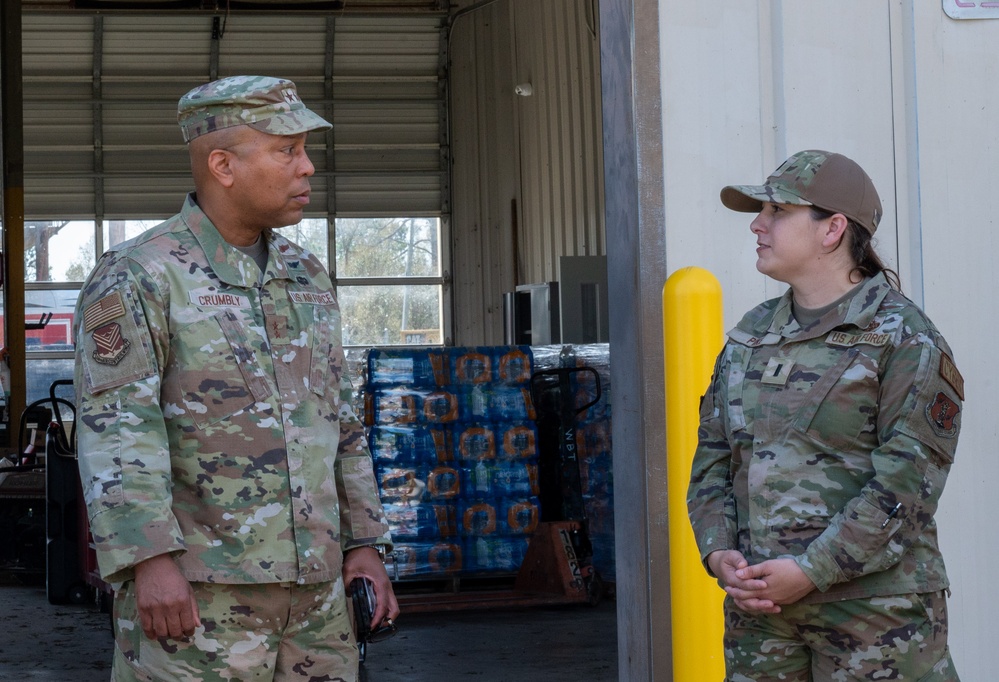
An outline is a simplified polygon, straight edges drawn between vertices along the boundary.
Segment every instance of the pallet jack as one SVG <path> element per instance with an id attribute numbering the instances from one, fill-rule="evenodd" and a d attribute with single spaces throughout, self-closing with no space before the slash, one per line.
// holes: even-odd
<path id="1" fill-rule="evenodd" d="M 530 542 L 512 589 L 457 591 L 458 578 L 453 578 L 455 589 L 450 592 L 414 593 L 396 593 L 400 605 L 406 613 L 584 603 L 596 607 L 604 593 L 602 580 L 592 564 L 593 552 L 583 498 L 576 435 L 576 418 L 600 400 L 600 375 L 591 367 L 547 369 L 535 372 L 531 380 L 531 396 L 536 412 L 539 437 L 539 475 L 541 518 Z M 595 396 L 584 404 L 576 406 L 573 379 L 579 373 L 589 373 L 594 377 Z"/>
<path id="2" fill-rule="evenodd" d="M 558 368 L 538 371 L 532 375 L 531 393 L 537 415 L 539 435 L 539 474 L 541 509 L 541 522 L 531 541 L 515 583 L 515 590 L 560 595 L 563 602 L 586 602 L 594 606 L 600 601 L 603 591 L 602 580 L 592 564 L 593 550 L 589 535 L 579 465 L 576 418 L 600 400 L 600 376 L 593 368 L 585 366 L 576 368 Z M 593 374 L 595 391 L 593 398 L 581 406 L 576 406 L 572 380 L 579 373 Z"/>

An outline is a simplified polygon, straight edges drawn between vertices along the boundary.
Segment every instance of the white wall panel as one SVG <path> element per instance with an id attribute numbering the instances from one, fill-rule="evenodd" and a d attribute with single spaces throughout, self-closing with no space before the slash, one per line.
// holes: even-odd
<path id="1" fill-rule="evenodd" d="M 939 0 L 840 0 L 835 2 L 727 1 L 716 4 L 662 1 L 661 12 L 666 255 L 669 273 L 692 264 L 711 270 L 723 284 L 725 325 L 730 328 L 747 309 L 784 287 L 757 274 L 750 215 L 732 213 L 720 205 L 717 192 L 727 183 L 758 183 L 793 151 L 813 147 L 837 150 L 857 160 L 871 174 L 884 203 L 885 215 L 877 234 L 880 254 L 901 272 L 904 288 L 943 331 L 968 382 L 959 453 L 938 513 L 941 541 L 953 586 L 950 641 L 962 680 L 992 680 L 993 614 L 999 611 L 999 596 L 984 568 L 999 562 L 991 503 L 999 473 L 999 459 L 993 456 L 999 423 L 988 415 L 997 377 L 991 366 L 999 317 L 996 220 L 999 209 L 995 180 L 999 172 L 999 145 L 993 131 L 999 103 L 998 20 L 956 21 L 945 16 Z"/>
<path id="2" fill-rule="evenodd" d="M 999 612 L 999 596 L 988 568 L 999 563 L 994 505 L 999 466 L 995 443 L 999 442 L 999 422 L 994 415 L 997 380 L 994 339 L 999 335 L 998 217 L 999 139 L 996 135 L 996 117 L 999 110 L 999 20 L 955 21 L 945 16 L 937 3 L 917 4 L 905 12 L 903 29 L 911 35 L 911 49 L 907 56 L 913 62 L 914 137 L 918 142 L 909 171 L 912 224 L 922 248 L 912 254 L 922 269 L 922 297 L 926 310 L 947 337 L 966 380 L 966 400 L 957 459 L 941 504 L 940 536 L 953 586 L 951 644 L 962 680 L 995 680 L 995 614 Z"/>
<path id="3" fill-rule="evenodd" d="M 663 67 L 667 258 L 669 272 L 691 265 L 707 268 L 726 282 L 725 323 L 731 327 L 747 309 L 766 298 L 779 295 L 784 286 L 756 273 L 755 238 L 748 229 L 753 216 L 724 209 L 717 195 L 725 184 L 759 184 L 789 155 L 802 149 L 817 148 L 840 152 L 856 160 L 868 171 L 881 193 L 886 215 L 877 234 L 879 251 L 893 267 L 897 264 L 894 177 L 894 143 L 888 2 L 879 2 L 875 12 L 869 0 L 847 0 L 835 3 L 776 3 L 667 4 L 664 9 Z"/>

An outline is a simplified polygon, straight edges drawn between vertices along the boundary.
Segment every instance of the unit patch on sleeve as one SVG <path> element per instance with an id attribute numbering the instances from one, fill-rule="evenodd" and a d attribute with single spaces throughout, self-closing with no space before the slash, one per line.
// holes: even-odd
<path id="1" fill-rule="evenodd" d="M 108 365 L 117 365 L 127 354 L 132 343 L 126 338 L 122 334 L 120 325 L 113 322 L 102 326 L 93 331 L 91 336 L 95 344 L 95 349 L 92 356 L 97 363 Z"/>
<path id="2" fill-rule="evenodd" d="M 936 395 L 932 403 L 927 405 L 925 412 L 930 425 L 934 432 L 940 437 L 953 438 L 957 432 L 955 420 L 960 412 L 960 407 L 941 390 Z"/>
<path id="3" fill-rule="evenodd" d="M 117 288 L 106 293 L 98 300 L 82 306 L 80 335 L 78 340 L 80 357 L 90 390 L 96 393 L 109 388 L 152 375 L 154 370 L 154 362 L 149 352 L 148 331 L 143 335 L 136 323 L 135 307 L 126 288 Z"/>

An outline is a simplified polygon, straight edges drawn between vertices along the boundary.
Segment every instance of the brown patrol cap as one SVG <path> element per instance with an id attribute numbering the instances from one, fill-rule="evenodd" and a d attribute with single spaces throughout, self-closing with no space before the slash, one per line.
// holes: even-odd
<path id="1" fill-rule="evenodd" d="M 856 162 L 841 154 L 818 150 L 805 150 L 792 155 L 760 186 L 735 185 L 727 186 L 721 190 L 721 201 L 728 208 L 735 211 L 755 213 L 761 211 L 764 202 L 771 203 L 814 206 L 835 213 L 841 213 L 873 234 L 883 214 L 880 198 L 869 176 Z"/>
<path id="2" fill-rule="evenodd" d="M 248 125 L 271 135 L 294 135 L 315 130 L 329 130 L 332 125 L 306 107 L 298 95 L 295 83 L 289 80 L 262 76 L 244 76 L 223 78 L 194 88 L 180 99 L 178 105 L 178 121 L 186 142 L 206 133 L 239 125 Z"/>

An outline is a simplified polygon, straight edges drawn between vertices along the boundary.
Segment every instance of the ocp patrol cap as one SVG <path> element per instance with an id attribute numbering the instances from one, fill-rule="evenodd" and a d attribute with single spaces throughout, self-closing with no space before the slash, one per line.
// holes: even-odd
<path id="1" fill-rule="evenodd" d="M 759 186 L 731 185 L 723 188 L 720 195 L 722 203 L 729 209 L 741 212 L 760 212 L 764 202 L 771 203 L 813 206 L 834 213 L 841 213 L 873 234 L 883 214 L 881 201 L 870 177 L 856 162 L 841 154 L 820 150 L 805 150 L 792 155 Z"/>
<path id="2" fill-rule="evenodd" d="M 265 133 L 276 135 L 293 135 L 318 130 L 329 130 L 333 125 L 307 108 L 299 96 L 295 83 L 289 80 L 262 76 L 249 76 L 243 75 L 223 78 L 194 88 L 180 99 L 178 105 L 178 121 L 186 143 L 209 132 L 241 125 L 248 125 Z"/>

